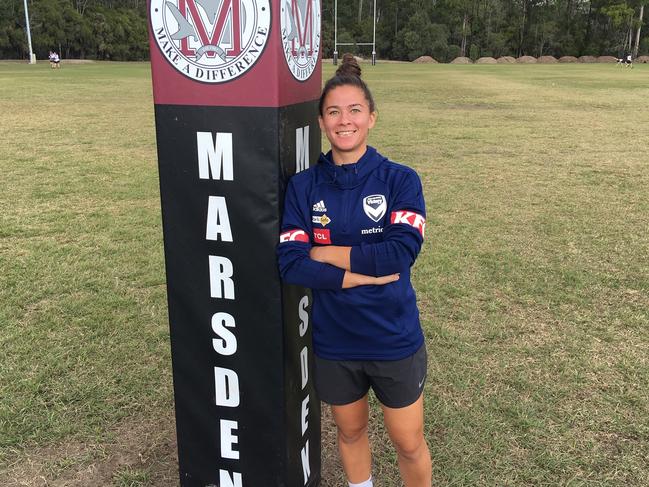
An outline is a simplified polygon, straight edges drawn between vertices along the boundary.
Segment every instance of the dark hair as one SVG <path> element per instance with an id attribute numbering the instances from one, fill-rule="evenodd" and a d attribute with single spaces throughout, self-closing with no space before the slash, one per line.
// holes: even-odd
<path id="1" fill-rule="evenodd" d="M 366 83 L 361 78 L 361 69 L 358 63 L 352 54 L 347 53 L 343 56 L 341 65 L 337 70 L 335 75 L 327 81 L 322 91 L 319 103 L 319 112 L 322 116 L 324 102 L 326 95 L 332 90 L 338 87 L 348 85 L 357 87 L 363 91 L 371 112 L 375 112 L 375 104 L 371 93 Z"/>

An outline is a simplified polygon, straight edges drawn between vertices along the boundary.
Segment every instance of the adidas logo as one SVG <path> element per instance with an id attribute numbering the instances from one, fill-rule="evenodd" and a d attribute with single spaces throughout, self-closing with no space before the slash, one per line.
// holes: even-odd
<path id="1" fill-rule="evenodd" d="M 312 211 L 317 212 L 326 212 L 327 210 L 325 204 L 323 200 L 320 200 L 319 202 L 313 205 Z"/>

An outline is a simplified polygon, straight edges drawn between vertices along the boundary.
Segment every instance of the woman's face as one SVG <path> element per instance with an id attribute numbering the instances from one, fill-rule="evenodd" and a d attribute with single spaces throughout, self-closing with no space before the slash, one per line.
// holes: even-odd
<path id="1" fill-rule="evenodd" d="M 340 164 L 357 162 L 366 151 L 367 139 L 369 131 L 374 125 L 376 117 L 376 112 L 370 112 L 369 105 L 365 97 L 363 90 L 355 86 L 345 85 L 335 88 L 328 92 L 323 103 L 323 112 L 319 119 L 320 128 L 326 135 L 331 145 L 334 163 Z"/>

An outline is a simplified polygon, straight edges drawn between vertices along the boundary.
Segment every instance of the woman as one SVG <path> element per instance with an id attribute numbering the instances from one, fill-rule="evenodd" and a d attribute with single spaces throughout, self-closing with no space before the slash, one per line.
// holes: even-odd
<path id="1" fill-rule="evenodd" d="M 348 53 L 336 73 L 326 84 L 320 97 L 319 124 L 331 144 L 331 152 L 321 156 L 316 166 L 295 175 L 288 184 L 278 253 L 281 277 L 287 282 L 313 288 L 313 343 L 315 355 L 314 374 L 315 387 L 321 400 L 329 404 L 338 430 L 338 448 L 350 487 L 372 487 L 371 462 L 367 428 L 369 410 L 367 394 L 371 386 L 382 406 L 386 428 L 396 448 L 401 474 L 406 487 L 431 487 L 431 459 L 423 434 L 423 385 L 426 377 L 427 359 L 410 272 L 423 242 L 425 223 L 425 207 L 420 180 L 413 170 L 390 161 L 367 144 L 369 130 L 374 126 L 377 115 L 371 92 L 361 78 L 361 68 Z"/>

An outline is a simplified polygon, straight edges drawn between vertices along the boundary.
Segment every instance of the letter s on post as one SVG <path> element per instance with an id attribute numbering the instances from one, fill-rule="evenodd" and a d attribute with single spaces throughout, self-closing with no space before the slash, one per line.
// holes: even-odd
<path id="1" fill-rule="evenodd" d="M 309 316 L 306 308 L 308 307 L 309 303 L 308 295 L 304 295 L 301 299 L 298 306 L 298 314 L 300 319 L 299 330 L 299 336 L 304 337 L 308 329 L 309 321 Z"/>

